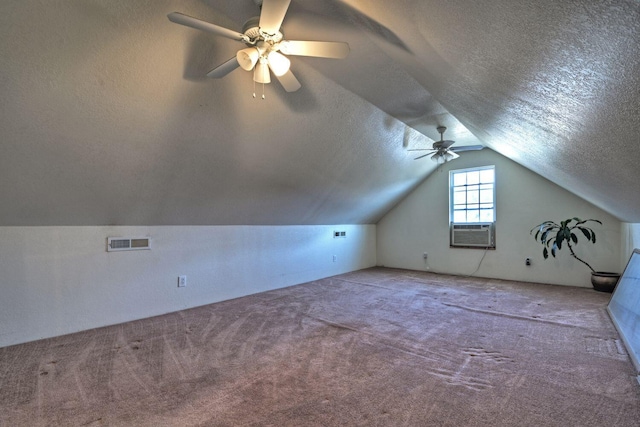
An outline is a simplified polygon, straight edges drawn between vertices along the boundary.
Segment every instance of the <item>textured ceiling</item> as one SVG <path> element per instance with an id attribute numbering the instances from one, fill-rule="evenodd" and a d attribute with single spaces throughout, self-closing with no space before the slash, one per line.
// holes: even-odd
<path id="1" fill-rule="evenodd" d="M 239 69 L 219 80 L 203 77 L 210 69 L 232 57 L 242 44 L 168 22 L 167 13 L 177 11 L 236 30 L 258 11 L 252 1 L 27 0 L 4 2 L 0 22 L 0 225 L 195 224 L 318 224 L 375 222 L 435 169 L 430 160 L 415 161 L 407 148 L 428 146 L 439 137 L 434 128 L 440 123 L 450 128 L 444 136 L 460 145 L 484 144 L 626 221 L 640 222 L 640 33 L 640 3 L 636 1 L 544 1 L 504 0 L 482 1 L 294 0 L 282 27 L 288 39 L 348 41 L 352 53 L 344 60 L 293 57 L 292 69 L 304 87 L 288 94 L 275 82 L 265 87 L 266 100 L 253 99 L 251 74 Z"/>

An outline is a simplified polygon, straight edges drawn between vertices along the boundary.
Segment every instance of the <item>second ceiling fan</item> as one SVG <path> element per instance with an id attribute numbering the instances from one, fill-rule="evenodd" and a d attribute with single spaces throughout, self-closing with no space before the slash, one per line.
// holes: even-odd
<path id="1" fill-rule="evenodd" d="M 235 56 L 212 70 L 206 76 L 214 78 L 221 78 L 239 67 L 249 71 L 253 70 L 253 80 L 258 83 L 266 84 L 271 82 L 270 73 L 274 75 L 287 92 L 292 92 L 297 90 L 302 86 L 290 70 L 290 60 L 284 55 L 292 55 L 340 59 L 346 57 L 350 50 L 348 44 L 343 42 L 285 40 L 281 28 L 282 23 L 290 4 L 291 0 L 253 0 L 261 9 L 260 16 L 254 17 L 245 22 L 241 33 L 177 12 L 168 13 L 169 21 L 245 43 L 247 47 L 238 51 Z"/>
<path id="2" fill-rule="evenodd" d="M 435 162 L 439 164 L 458 158 L 460 156 L 455 152 L 472 151 L 481 150 L 485 147 L 481 145 L 475 145 L 455 147 L 456 148 L 450 147 L 456 142 L 452 140 L 444 140 L 443 135 L 447 128 L 444 126 L 438 126 L 437 130 L 440 134 L 440 141 L 435 141 L 433 144 L 431 149 L 427 148 L 410 149 L 407 151 L 430 151 L 427 153 L 419 156 L 414 159 L 417 160 L 425 157 L 431 154 L 431 159 Z"/>

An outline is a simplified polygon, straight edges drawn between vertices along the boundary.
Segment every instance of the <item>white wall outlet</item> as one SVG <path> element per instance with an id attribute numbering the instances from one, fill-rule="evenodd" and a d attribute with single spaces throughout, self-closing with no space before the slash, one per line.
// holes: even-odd
<path id="1" fill-rule="evenodd" d="M 337 260 L 337 255 L 333 255 L 333 262 L 336 262 Z"/>
<path id="2" fill-rule="evenodd" d="M 428 259 L 428 254 L 429 253 L 425 252 L 423 254 L 423 259 L 426 260 Z"/>
<path id="3" fill-rule="evenodd" d="M 183 275 L 178 277 L 178 287 L 186 287 L 187 285 L 187 276 L 185 275 Z"/>

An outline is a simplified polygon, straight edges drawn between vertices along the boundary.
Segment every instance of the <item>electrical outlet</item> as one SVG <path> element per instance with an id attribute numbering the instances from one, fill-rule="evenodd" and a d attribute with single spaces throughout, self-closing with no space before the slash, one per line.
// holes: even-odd
<path id="1" fill-rule="evenodd" d="M 178 287 L 186 287 L 187 285 L 187 276 L 185 275 L 183 275 L 178 277 Z"/>
<path id="2" fill-rule="evenodd" d="M 423 254 L 423 259 L 426 260 L 428 259 L 428 254 L 429 253 L 425 252 Z"/>
<path id="3" fill-rule="evenodd" d="M 337 260 L 337 256 L 335 255 L 333 255 L 333 262 L 336 262 Z"/>
<path id="4" fill-rule="evenodd" d="M 526 258 L 525 261 L 525 265 L 527 266 L 531 266 L 531 260 L 530 258 Z"/>

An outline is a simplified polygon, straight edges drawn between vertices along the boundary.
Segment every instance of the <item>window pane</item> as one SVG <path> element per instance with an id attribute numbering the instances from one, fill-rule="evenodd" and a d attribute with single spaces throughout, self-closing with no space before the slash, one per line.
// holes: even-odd
<path id="1" fill-rule="evenodd" d="M 478 188 L 476 187 L 472 187 L 475 189 L 472 189 L 468 190 L 467 195 L 467 203 L 479 203 L 479 192 L 474 188 Z"/>
<path id="2" fill-rule="evenodd" d="M 494 169 L 488 169 L 480 171 L 480 181 L 483 183 L 493 183 L 494 181 Z"/>
<path id="3" fill-rule="evenodd" d="M 493 217 L 493 210 L 482 210 L 480 214 L 480 222 L 493 222 L 494 218 Z"/>
<path id="4" fill-rule="evenodd" d="M 480 179 L 480 175 L 479 171 L 473 171 L 467 173 L 467 184 L 478 184 Z"/>
<path id="5" fill-rule="evenodd" d="M 466 204 L 466 193 L 464 190 L 456 189 L 455 191 L 454 189 L 453 201 L 454 205 L 465 204 Z"/>
<path id="6" fill-rule="evenodd" d="M 467 221 L 470 222 L 480 222 L 480 217 L 479 210 L 470 210 L 468 211 L 467 212 Z"/>
<path id="7" fill-rule="evenodd" d="M 493 203 L 493 193 L 492 189 L 490 190 L 481 190 L 480 193 L 480 202 L 483 203 Z"/>
<path id="8" fill-rule="evenodd" d="M 466 184 L 466 173 L 455 173 L 453 176 L 453 185 L 456 186 L 461 186 Z"/>
<path id="9" fill-rule="evenodd" d="M 455 212 L 454 210 L 453 222 L 459 223 L 463 223 L 466 222 L 466 211 L 462 210 L 456 210 Z"/>

